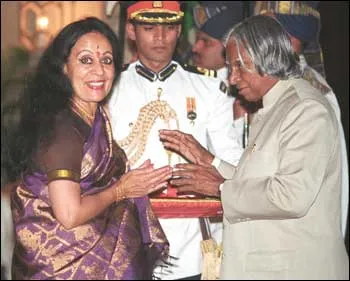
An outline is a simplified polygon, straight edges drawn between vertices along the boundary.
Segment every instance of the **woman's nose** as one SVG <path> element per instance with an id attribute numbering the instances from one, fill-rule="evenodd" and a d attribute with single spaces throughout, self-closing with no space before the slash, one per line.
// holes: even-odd
<path id="1" fill-rule="evenodd" d="M 104 72 L 104 67 L 103 63 L 102 63 L 98 61 L 98 63 L 97 61 L 94 65 L 94 70 L 96 74 L 102 75 Z"/>

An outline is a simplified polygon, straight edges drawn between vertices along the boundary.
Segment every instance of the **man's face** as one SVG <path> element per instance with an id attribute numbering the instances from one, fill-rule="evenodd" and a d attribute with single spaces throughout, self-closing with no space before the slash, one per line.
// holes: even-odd
<path id="1" fill-rule="evenodd" d="M 201 31 L 197 31 L 196 37 L 196 41 L 192 48 L 192 56 L 194 64 L 199 67 L 217 70 L 225 66 L 224 53 L 224 47 L 220 41 L 216 39 Z"/>
<path id="2" fill-rule="evenodd" d="M 137 47 L 138 57 L 142 62 L 146 66 L 152 70 L 157 72 L 164 68 L 168 64 L 172 58 L 176 47 L 178 37 L 180 36 L 181 29 L 181 25 L 161 25 L 139 24 L 133 25 L 128 22 L 127 29 L 128 35 L 130 39 L 135 41 Z"/>
<path id="3" fill-rule="evenodd" d="M 240 60 L 237 46 L 235 40 L 230 40 L 227 45 L 226 50 L 227 61 L 229 72 L 229 80 L 230 85 L 235 85 L 239 91 L 239 94 L 244 97 L 248 101 L 254 102 L 260 100 L 267 92 L 271 88 L 269 83 L 265 83 L 270 79 L 266 76 L 261 76 L 255 69 L 250 57 L 248 53 L 245 49 L 243 45 L 240 45 L 239 48 L 244 64 L 243 66 Z"/>

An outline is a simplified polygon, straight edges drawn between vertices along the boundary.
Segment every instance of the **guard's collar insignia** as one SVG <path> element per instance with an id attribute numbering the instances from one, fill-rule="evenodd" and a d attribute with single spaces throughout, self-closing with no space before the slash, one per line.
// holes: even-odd
<path id="1" fill-rule="evenodd" d="M 224 82 L 222 80 L 219 87 L 220 89 L 223 93 L 227 93 L 228 88 Z"/>
<path id="2" fill-rule="evenodd" d="M 160 81 L 164 81 L 173 74 L 177 67 L 177 64 L 173 63 L 171 63 L 157 74 L 143 65 L 141 64 L 137 64 L 136 67 L 136 71 L 138 74 L 152 82 L 156 81 L 158 78 Z"/>

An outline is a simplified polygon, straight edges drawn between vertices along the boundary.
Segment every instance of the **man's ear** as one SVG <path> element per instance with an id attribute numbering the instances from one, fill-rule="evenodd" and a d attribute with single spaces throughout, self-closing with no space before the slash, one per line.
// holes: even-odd
<path id="1" fill-rule="evenodd" d="M 136 39 L 136 35 L 135 26 L 131 23 L 128 22 L 126 25 L 126 29 L 127 37 L 131 40 L 135 41 Z"/>
<path id="2" fill-rule="evenodd" d="M 63 71 L 63 73 L 67 75 L 68 67 L 67 69 L 67 64 L 64 64 Z"/>

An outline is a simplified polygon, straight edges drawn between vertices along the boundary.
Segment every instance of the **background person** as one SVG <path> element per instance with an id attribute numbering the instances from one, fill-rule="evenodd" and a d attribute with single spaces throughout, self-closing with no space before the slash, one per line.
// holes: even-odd
<path id="1" fill-rule="evenodd" d="M 22 107 L 20 124 L 9 148 L 12 167 L 23 182 L 12 190 L 12 210 L 15 227 L 16 243 L 14 254 L 13 275 L 14 279 L 143 279 L 151 278 L 153 268 L 156 260 L 167 253 L 168 243 L 157 220 L 152 211 L 147 195 L 164 185 L 171 175 L 169 166 L 155 170 L 149 160 L 138 168 L 126 173 L 127 161 L 124 151 L 113 141 L 110 124 L 102 104 L 120 73 L 121 67 L 119 43 L 115 34 L 106 24 L 95 18 L 88 18 L 66 25 L 46 50 L 40 60 L 32 81 L 25 90 Z"/>
<path id="2" fill-rule="evenodd" d="M 181 31 L 181 23 L 184 16 L 177 1 L 138 1 L 127 7 L 128 19 L 126 29 L 128 37 L 136 43 L 138 56 L 138 60 L 126 67 L 108 103 L 112 119 L 112 128 L 115 138 L 121 147 L 126 151 L 132 167 L 141 163 L 146 159 L 150 158 L 156 167 L 168 164 L 173 165 L 186 160 L 172 152 L 164 150 L 159 138 L 159 129 L 166 128 L 180 129 L 193 136 L 207 148 L 224 159 L 232 163 L 237 163 L 242 151 L 239 141 L 241 137 L 234 130 L 232 124 L 232 101 L 227 95 L 225 83 L 215 77 L 215 71 L 182 65 L 172 59 Z M 180 211 L 177 218 L 160 218 L 160 222 L 170 243 L 170 256 L 178 258 L 170 260 L 173 265 L 168 267 L 160 266 L 156 271 L 157 277 L 167 279 L 190 278 L 199 279 L 201 271 L 201 256 L 200 243 L 202 237 L 198 218 L 183 218 Z M 222 223 L 212 223 L 212 236 L 220 243 L 222 234 Z"/>
<path id="3" fill-rule="evenodd" d="M 224 80 L 228 87 L 228 70 L 226 65 L 225 52 L 222 41 L 231 27 L 244 19 L 247 6 L 243 1 L 201 1 L 201 4 L 193 7 L 193 17 L 197 29 L 195 42 L 192 48 L 192 59 L 194 64 L 199 67 L 217 70 L 217 78 Z M 230 87 L 230 93 L 233 97 L 233 116 L 235 129 L 243 132 L 242 147 L 246 144 L 244 140 L 249 131 L 244 132 L 244 130 L 248 130 L 248 125 L 243 122 L 248 122 L 248 118 L 244 119 L 244 115 L 255 112 L 261 104 L 257 103 L 249 103 L 239 96 L 236 87 Z"/>
<path id="4" fill-rule="evenodd" d="M 243 8 L 243 1 L 201 1 L 200 4 L 193 7 L 193 16 L 195 25 L 197 29 L 195 42 L 192 47 L 192 60 L 194 64 L 199 67 L 216 70 L 219 77 L 227 82 L 228 72 L 225 62 L 225 52 L 222 40 L 231 27 L 244 19 Z"/>

